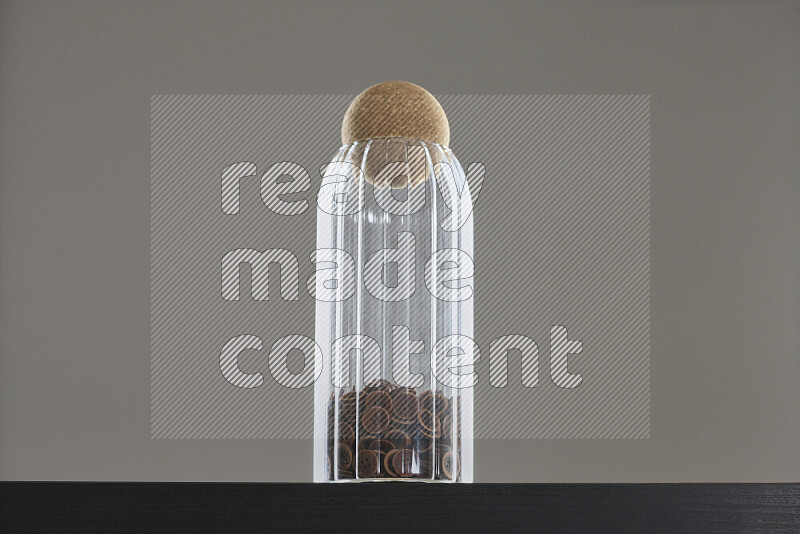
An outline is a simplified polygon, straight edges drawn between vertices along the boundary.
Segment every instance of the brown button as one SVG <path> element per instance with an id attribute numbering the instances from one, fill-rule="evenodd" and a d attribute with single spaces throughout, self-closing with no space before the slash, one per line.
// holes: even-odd
<path id="1" fill-rule="evenodd" d="M 442 460 L 445 455 L 451 450 L 449 446 L 443 445 L 437 441 L 434 445 L 434 457 L 434 464 L 435 476 L 440 479 L 445 478 L 444 472 L 442 466 Z"/>
<path id="2" fill-rule="evenodd" d="M 453 479 L 457 477 L 461 467 L 458 463 L 457 458 L 452 451 L 447 451 L 442 458 L 442 474 L 444 474 L 445 478 Z"/>
<path id="3" fill-rule="evenodd" d="M 441 463 L 442 467 L 442 471 L 446 479 L 452 479 L 453 471 L 453 455 L 451 451 L 447 451 L 442 457 Z"/>
<path id="4" fill-rule="evenodd" d="M 353 452 L 351 448 L 346 444 L 340 443 L 338 447 L 338 468 L 341 470 L 345 470 L 349 469 L 352 465 L 353 461 Z"/>
<path id="5" fill-rule="evenodd" d="M 413 463 L 414 453 L 409 449 L 401 449 L 396 452 L 392 458 L 392 466 L 397 476 L 404 478 L 411 477 L 414 473 L 413 469 L 414 467 Z"/>
<path id="6" fill-rule="evenodd" d="M 393 449 L 386 454 L 383 458 L 383 465 L 384 469 L 389 476 L 397 477 L 397 474 L 393 468 L 393 457 L 400 451 L 397 449 Z"/>
<path id="7" fill-rule="evenodd" d="M 423 410 L 419 412 L 418 419 L 420 426 L 420 432 L 426 436 L 436 438 L 440 438 L 441 426 L 441 422 L 430 410 Z"/>
<path id="8" fill-rule="evenodd" d="M 392 410 L 392 398 L 387 391 L 380 390 L 373 391 L 366 397 L 364 407 L 369 408 L 373 406 L 377 406 L 383 408 L 390 414 Z"/>
<path id="9" fill-rule="evenodd" d="M 393 402 L 393 413 L 399 420 L 412 420 L 416 417 L 419 410 L 419 402 L 416 396 L 416 394 L 408 390 L 395 392 Z"/>
<path id="10" fill-rule="evenodd" d="M 389 414 L 386 410 L 378 406 L 373 406 L 365 411 L 361 418 L 361 423 L 366 431 L 373 434 L 379 434 L 387 429 L 390 421 Z"/>
<path id="11" fill-rule="evenodd" d="M 364 449 L 358 452 L 358 477 L 373 477 L 378 473 L 379 463 L 378 457 L 374 451 Z"/>

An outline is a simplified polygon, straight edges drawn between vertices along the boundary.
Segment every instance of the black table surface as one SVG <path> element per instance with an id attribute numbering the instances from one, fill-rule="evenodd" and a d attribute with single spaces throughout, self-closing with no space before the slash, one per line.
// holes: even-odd
<path id="1" fill-rule="evenodd" d="M 288 532 L 503 532 L 785 532 L 800 533 L 800 484 L 432 484 L 406 483 L 315 484 L 183 483 L 8 482 L 0 484 L 0 529 L 4 532 L 62 532 L 66 531 L 143 532 L 173 531 L 204 532 L 253 531 Z"/>

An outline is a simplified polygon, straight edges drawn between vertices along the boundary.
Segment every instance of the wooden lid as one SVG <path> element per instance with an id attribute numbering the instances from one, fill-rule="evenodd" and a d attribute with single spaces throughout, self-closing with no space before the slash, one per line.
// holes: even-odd
<path id="1" fill-rule="evenodd" d="M 354 99 L 344 116 L 342 127 L 342 142 L 346 145 L 358 140 L 386 137 L 399 137 L 421 139 L 447 146 L 450 140 L 449 124 L 443 109 L 433 95 L 420 86 L 408 82 L 398 81 L 391 81 L 377 84 L 365 90 Z"/>

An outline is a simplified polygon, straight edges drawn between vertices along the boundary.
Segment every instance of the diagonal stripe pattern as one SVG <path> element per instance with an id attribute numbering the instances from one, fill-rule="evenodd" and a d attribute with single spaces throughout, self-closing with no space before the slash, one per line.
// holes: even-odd
<path id="1" fill-rule="evenodd" d="M 479 377 L 475 397 L 475 437 L 494 439 L 552 438 L 567 439 L 649 438 L 650 260 L 650 101 L 645 95 L 440 95 L 451 126 L 453 148 L 466 169 L 472 161 L 486 166 L 475 204 L 475 334 L 483 359 L 475 366 Z M 282 387 L 275 378 L 296 387 L 308 381 L 314 348 L 299 336 L 314 339 L 314 302 L 304 287 L 313 270 L 316 194 L 322 179 L 317 169 L 335 153 L 343 114 L 353 97 L 292 95 L 223 96 L 163 95 L 151 99 L 151 436 L 155 438 L 274 439 L 311 437 L 313 430 L 313 388 Z M 222 260 L 230 251 L 288 250 L 297 260 L 281 257 L 293 277 L 299 268 L 300 298 L 281 299 L 280 266 L 269 266 L 272 288 L 267 301 L 251 298 L 266 291 L 266 270 L 239 269 L 240 276 L 224 278 L 230 292 L 236 279 L 240 300 L 225 300 L 220 293 Z M 520 351 L 509 350 L 506 367 L 489 368 L 491 342 L 506 334 L 527 338 L 527 360 L 538 363 L 536 383 L 529 364 L 523 372 Z M 581 375 L 580 385 L 572 389 L 557 386 L 551 379 L 552 332 L 560 346 L 579 340 L 583 350 L 567 356 L 565 376 Z M 223 357 L 222 348 L 231 340 L 240 352 L 236 366 L 243 375 L 264 377 L 259 387 L 234 387 L 223 375 L 235 371 L 230 356 Z M 272 185 L 287 173 L 295 182 Z M 281 194 L 280 201 L 267 206 L 261 196 L 272 199 Z M 310 182 L 309 191 L 282 195 L 307 186 L 306 175 Z M 538 346 L 538 360 L 532 357 L 533 340 Z M 275 344 L 281 350 L 269 358 Z"/>

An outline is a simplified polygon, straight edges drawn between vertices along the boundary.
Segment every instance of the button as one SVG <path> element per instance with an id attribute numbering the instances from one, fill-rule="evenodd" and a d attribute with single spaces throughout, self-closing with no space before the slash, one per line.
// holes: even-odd
<path id="1" fill-rule="evenodd" d="M 442 457 L 441 462 L 442 470 L 444 477 L 448 479 L 452 479 L 454 471 L 453 466 L 453 456 L 452 451 L 447 451 Z"/>
<path id="2" fill-rule="evenodd" d="M 381 390 L 375 390 L 368 394 L 365 400 L 364 405 L 365 408 L 369 408 L 373 406 L 377 406 L 382 408 L 391 414 L 393 401 L 388 392 Z"/>
<path id="3" fill-rule="evenodd" d="M 415 393 L 408 390 L 404 390 L 395 392 L 393 400 L 393 414 L 398 420 L 403 421 L 413 420 L 417 416 L 419 409 L 419 402 Z"/>
<path id="4" fill-rule="evenodd" d="M 374 477 L 378 472 L 379 464 L 378 456 L 375 452 L 365 449 L 358 452 L 358 477 L 370 478 Z"/>
<path id="5" fill-rule="evenodd" d="M 423 410 L 419 412 L 418 419 L 420 426 L 420 432 L 427 437 L 439 438 L 441 433 L 441 422 L 430 410 Z"/>
<path id="6" fill-rule="evenodd" d="M 384 409 L 377 406 L 373 406 L 365 411 L 361 418 L 361 424 L 366 431 L 372 434 L 380 434 L 388 428 L 390 420 L 389 413 Z"/>
<path id="7" fill-rule="evenodd" d="M 383 458 L 383 466 L 386 472 L 389 476 L 396 477 L 397 475 L 393 468 L 393 457 L 398 453 L 399 449 L 393 449 L 386 454 Z"/>
<path id="8" fill-rule="evenodd" d="M 439 479 L 443 479 L 450 478 L 445 476 L 442 467 L 442 460 L 445 455 L 451 450 L 449 446 L 441 444 L 438 440 L 434 445 L 434 462 L 435 478 Z"/>
<path id="9" fill-rule="evenodd" d="M 338 460 L 337 465 L 339 470 L 348 470 L 352 466 L 353 462 L 353 451 L 347 444 L 341 443 L 338 446 Z"/>
<path id="10" fill-rule="evenodd" d="M 401 449 L 396 451 L 392 458 L 392 466 L 395 473 L 402 478 L 408 478 L 414 475 L 414 464 L 413 460 L 414 456 L 413 452 L 409 449 Z"/>

